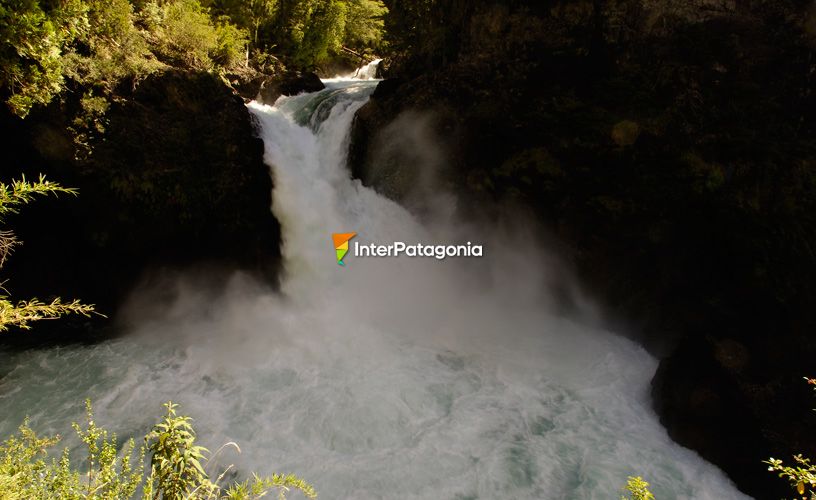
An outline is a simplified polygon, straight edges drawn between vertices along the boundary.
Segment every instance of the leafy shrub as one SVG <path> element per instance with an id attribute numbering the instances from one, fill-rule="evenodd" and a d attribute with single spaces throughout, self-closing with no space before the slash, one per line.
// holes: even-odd
<path id="1" fill-rule="evenodd" d="M 213 60 L 219 65 L 227 69 L 236 67 L 244 62 L 247 56 L 246 52 L 249 43 L 247 31 L 239 28 L 229 22 L 228 18 L 220 18 L 216 26 L 216 33 L 217 45 L 213 53 Z"/>
<path id="2" fill-rule="evenodd" d="M 65 88 L 66 81 L 75 81 L 96 95 L 110 98 L 122 81 L 129 79 L 135 84 L 146 76 L 169 65 L 186 69 L 207 70 L 232 67 L 245 59 L 248 33 L 231 22 L 228 17 L 221 17 L 214 23 L 208 10 L 197 0 L 179 0 L 136 2 L 125 0 L 66 0 L 44 3 L 55 7 L 47 9 L 35 0 L 11 0 L 0 3 L 0 91 L 12 111 L 24 118 L 33 106 L 47 104 Z"/>
<path id="3" fill-rule="evenodd" d="M 145 19 L 156 54 L 162 61 L 172 65 L 195 69 L 211 69 L 213 65 L 209 55 L 217 49 L 218 37 L 207 12 L 197 0 L 178 0 L 165 3 L 149 2 L 143 9 L 146 13 Z"/>
<path id="4" fill-rule="evenodd" d="M 86 479 L 82 480 L 80 472 L 71 469 L 68 451 L 64 450 L 59 459 L 45 460 L 46 450 L 58 444 L 60 437 L 40 437 L 30 428 L 27 420 L 19 427 L 19 434 L 8 439 L 0 448 L 0 497 L 5 499 L 54 498 L 73 500 L 90 498 L 99 499 L 116 499 L 133 497 L 141 480 L 143 471 L 142 460 L 144 456 L 144 447 L 137 456 L 139 465 L 134 468 L 132 461 L 134 442 L 130 439 L 123 449 L 123 456 L 119 460 L 116 436 L 108 437 L 107 431 L 95 426 L 89 402 L 87 408 L 88 420 L 85 429 L 74 424 L 77 433 L 88 451 L 88 466 Z"/>
<path id="5" fill-rule="evenodd" d="M 34 105 L 47 103 L 64 88 L 63 72 L 64 68 L 62 56 L 65 49 L 87 25 L 85 13 L 86 7 L 80 0 L 67 0 L 51 10 L 45 11 L 36 0 L 11 0 L 0 3 L 0 85 L 3 89 L 9 106 L 17 115 L 25 117 Z"/>
<path id="6" fill-rule="evenodd" d="M 165 403 L 166 415 L 145 438 L 145 443 L 134 455 L 135 443 L 131 438 L 120 448 L 115 436 L 95 424 L 89 400 L 86 404 L 87 421 L 85 426 L 73 425 L 87 452 L 87 469 L 80 472 L 72 467 L 69 450 L 65 449 L 57 460 L 56 456 L 48 460 L 47 452 L 59 442 L 59 437 L 40 437 L 30 428 L 28 420 L 22 424 L 17 435 L 11 437 L 0 446 L 0 498 L 11 500 L 34 498 L 58 498 L 70 500 L 119 500 L 135 498 L 141 485 L 143 500 L 193 500 L 216 499 L 243 500 L 262 498 L 272 491 L 277 491 L 280 499 L 293 488 L 308 498 L 316 498 L 317 494 L 309 484 L 293 475 L 253 476 L 252 480 L 234 483 L 226 487 L 217 485 L 224 474 L 212 482 L 204 469 L 207 450 L 195 444 L 196 436 L 189 417 L 177 415 L 177 406 L 171 402 Z M 145 455 L 150 452 L 150 472 L 145 476 Z"/>
<path id="7" fill-rule="evenodd" d="M 796 466 L 788 466 L 784 465 L 782 460 L 771 458 L 764 463 L 769 464 L 768 470 L 772 472 L 777 472 L 780 478 L 786 478 L 799 495 L 803 495 L 807 494 L 807 497 L 812 499 L 816 498 L 816 465 L 813 465 L 808 458 L 805 458 L 800 454 L 793 456 Z"/>
<path id="8" fill-rule="evenodd" d="M 787 479 L 793 488 L 798 494 L 811 499 L 816 499 L 816 465 L 812 464 L 810 459 L 798 454 L 793 456 L 795 466 L 788 466 L 784 464 L 782 460 L 776 459 L 772 457 L 763 463 L 768 464 L 768 471 L 777 473 L 780 478 Z M 804 377 L 808 384 L 816 386 L 816 379 Z"/>
<path id="9" fill-rule="evenodd" d="M 621 497 L 621 500 L 655 500 L 654 496 L 649 489 L 649 483 L 639 476 L 630 476 L 627 481 L 624 490 L 628 492 L 628 496 L 624 497 Z"/>
<path id="10" fill-rule="evenodd" d="M 98 87 L 106 93 L 112 92 L 118 83 L 125 78 L 139 79 L 163 67 L 150 52 L 147 41 L 134 24 L 135 14 L 129 0 L 87 0 L 87 17 L 88 29 L 76 41 L 75 47 L 66 57 L 67 62 L 66 76 L 85 85 Z"/>

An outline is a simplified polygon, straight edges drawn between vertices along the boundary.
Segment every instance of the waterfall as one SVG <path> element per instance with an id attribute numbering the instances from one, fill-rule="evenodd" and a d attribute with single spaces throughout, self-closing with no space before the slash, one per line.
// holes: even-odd
<path id="1" fill-rule="evenodd" d="M 218 458 L 223 465 L 234 463 L 239 475 L 277 471 L 294 472 L 315 484 L 321 498 L 512 499 L 538 498 L 615 499 L 629 474 L 646 476 L 658 498 L 712 499 L 743 498 L 721 472 L 694 453 L 671 442 L 649 405 L 649 383 L 658 363 L 639 346 L 592 323 L 588 310 L 562 314 L 544 285 L 553 271 L 540 257 L 544 251 L 518 228 L 484 227 L 442 217 L 434 223 L 422 222 L 401 206 L 352 179 L 345 161 L 353 116 L 375 90 L 376 80 L 329 79 L 321 92 L 280 98 L 274 107 L 252 102 L 248 107 L 258 121 L 275 184 L 272 209 L 282 224 L 284 271 L 280 294 L 239 275 L 223 290 L 208 290 L 197 276 L 162 284 L 176 298 L 158 310 L 150 290 L 138 294 L 124 320 L 129 335 L 100 344 L 8 353 L 7 373 L 0 379 L 1 432 L 10 434 L 27 413 L 35 430 L 66 432 L 68 421 L 81 418 L 81 400 L 90 396 L 97 408 L 97 422 L 113 428 L 123 437 L 142 435 L 161 412 L 160 403 L 171 398 L 193 417 L 203 444 L 213 450 L 229 440 L 240 443 L 242 455 L 227 450 Z M 484 244 L 484 256 L 478 259 L 346 258 L 346 267 L 337 266 L 331 233 L 356 232 L 360 244 L 395 241 L 435 243 L 470 241 Z"/>
<path id="2" fill-rule="evenodd" d="M 359 68 L 354 74 L 354 78 L 366 80 L 371 80 L 377 78 L 377 71 L 382 59 L 375 59 L 369 63 Z"/>

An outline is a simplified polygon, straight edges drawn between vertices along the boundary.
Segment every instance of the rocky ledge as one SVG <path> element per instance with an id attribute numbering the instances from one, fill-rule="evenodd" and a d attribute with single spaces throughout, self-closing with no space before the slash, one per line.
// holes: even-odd
<path id="1" fill-rule="evenodd" d="M 271 105 L 281 96 L 290 96 L 305 92 L 314 92 L 324 89 L 325 86 L 318 75 L 310 72 L 288 71 L 283 70 L 272 75 L 262 74 L 244 75 L 233 80 L 232 85 L 245 100 L 256 100 Z"/>

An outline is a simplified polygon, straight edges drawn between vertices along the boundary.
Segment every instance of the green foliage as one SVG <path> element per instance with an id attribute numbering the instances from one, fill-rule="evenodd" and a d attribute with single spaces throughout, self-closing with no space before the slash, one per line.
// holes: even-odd
<path id="1" fill-rule="evenodd" d="M 218 45 L 218 36 L 208 14 L 197 0 L 177 0 L 172 2 L 164 3 L 151 2 L 146 5 L 145 10 L 151 13 L 149 28 L 151 32 L 157 55 L 159 59 L 174 65 L 195 69 L 210 69 L 214 66 L 209 54 L 214 53 Z"/>
<path id="2" fill-rule="evenodd" d="M 70 490 L 72 486 L 78 490 L 78 481 L 74 474 L 65 474 L 62 468 L 48 463 L 40 457 L 45 454 L 46 449 L 52 447 L 59 441 L 59 437 L 49 438 L 41 438 L 30 428 L 27 419 L 19 428 L 18 435 L 11 437 L 0 446 L 0 497 L 5 499 L 12 500 L 27 498 L 45 497 L 45 495 L 36 495 L 35 492 L 44 488 L 43 481 L 39 478 L 50 478 L 55 490 Z"/>
<path id="3" fill-rule="evenodd" d="M 763 463 L 769 464 L 768 471 L 778 473 L 779 478 L 786 478 L 799 495 L 805 495 L 811 499 L 816 499 L 816 466 L 811 463 L 810 459 L 804 457 L 800 454 L 793 456 L 795 466 L 788 466 L 784 465 L 782 460 L 776 459 L 772 457 Z"/>
<path id="4" fill-rule="evenodd" d="M 308 498 L 312 499 L 317 498 L 317 494 L 312 486 L 296 476 L 291 474 L 287 475 L 275 474 L 266 478 L 253 475 L 253 480 L 233 484 L 226 490 L 224 498 L 232 500 L 241 500 L 253 498 L 260 498 L 267 492 L 271 490 L 278 490 L 281 497 L 285 492 L 293 489 L 299 491 Z"/>
<path id="5" fill-rule="evenodd" d="M 199 70 L 231 70 L 246 62 L 249 47 L 255 52 L 271 50 L 302 67 L 315 67 L 345 47 L 359 52 L 370 52 L 382 46 L 386 8 L 381 0 L 62 0 L 58 2 L 39 2 L 35 0 L 5 0 L 0 5 L 0 93 L 14 113 L 24 118 L 33 106 L 46 104 L 63 91 L 70 81 L 83 87 L 82 110 L 72 126 L 79 145 L 88 145 L 90 136 L 104 132 L 104 106 L 94 103 L 90 110 L 84 105 L 93 102 L 86 98 L 113 100 L 122 81 L 131 81 L 133 86 L 149 74 L 170 67 Z"/>
<path id="6" fill-rule="evenodd" d="M 168 411 L 163 421 L 155 426 L 145 439 L 150 442 L 149 449 L 152 455 L 151 462 L 151 473 L 145 488 L 146 496 L 148 491 L 161 491 L 163 498 L 170 500 L 180 500 L 189 496 L 195 491 L 205 490 L 210 491 L 215 487 L 209 481 L 201 463 L 208 449 L 195 445 L 196 436 L 189 417 L 176 415 L 177 406 L 170 401 L 165 406 Z"/>
<path id="7" fill-rule="evenodd" d="M 245 5 L 244 10 L 244 15 L 248 20 L 249 27 L 251 26 L 253 34 L 253 41 L 257 47 L 259 41 L 258 39 L 260 27 L 265 23 L 271 21 L 277 6 L 277 0 L 251 0 L 244 2 L 240 2 Z"/>
<path id="8" fill-rule="evenodd" d="M 320 64 L 333 55 L 339 53 L 343 47 L 358 51 L 378 48 L 383 38 L 384 23 L 383 18 L 387 10 L 381 0 L 278 0 L 274 18 L 268 29 L 270 43 L 278 48 L 283 54 L 297 65 L 303 67 L 312 67 Z"/>
<path id="9" fill-rule="evenodd" d="M 274 21 L 271 27 L 272 33 L 271 37 L 278 46 L 284 51 L 288 53 L 294 53 L 302 41 L 308 26 L 313 11 L 317 3 L 325 0 L 279 0 L 275 15 Z"/>
<path id="10" fill-rule="evenodd" d="M 304 67 L 313 66 L 326 60 L 330 53 L 336 53 L 341 49 L 345 28 L 346 4 L 338 0 L 319 0 L 316 4 L 303 28 L 303 33 L 297 50 L 293 57 L 296 63 Z"/>
<path id="11" fill-rule="evenodd" d="M 212 12 L 222 18 L 227 17 L 239 27 L 252 34 L 252 43 L 253 47 L 258 47 L 261 28 L 267 25 L 273 20 L 278 4 L 278 0 L 214 0 L 208 5 L 212 8 Z"/>
<path id="12" fill-rule="evenodd" d="M 105 94 L 110 94 L 121 80 L 128 78 L 138 80 L 162 67 L 150 51 L 143 33 L 134 26 L 135 14 L 129 0 L 86 0 L 88 29 L 75 40 L 74 47 L 66 57 L 66 67 L 65 76 L 84 85 L 98 88 Z"/>
<path id="13" fill-rule="evenodd" d="M 44 10 L 36 0 L 8 0 L 0 3 L 0 86 L 5 91 L 7 103 L 18 116 L 26 116 L 34 105 L 47 103 L 64 88 L 64 64 L 62 56 L 67 44 L 72 42 L 77 35 L 87 28 L 84 4 L 79 0 L 66 0 L 50 10 Z"/>
<path id="14" fill-rule="evenodd" d="M 23 175 L 20 180 L 15 180 L 10 184 L 0 182 L 0 217 L 4 216 L 11 213 L 18 213 L 20 206 L 32 202 L 37 195 L 42 195 L 62 193 L 77 195 L 77 190 L 70 188 L 65 188 L 56 183 L 46 180 L 44 176 L 40 176 L 38 180 L 34 182 L 28 182 Z"/>
<path id="15" fill-rule="evenodd" d="M 89 156 L 91 152 L 91 138 L 100 134 L 104 133 L 107 125 L 107 120 L 105 115 L 110 106 L 108 98 L 102 96 L 94 95 L 93 91 L 89 89 L 80 100 L 80 109 L 69 126 L 76 147 L 75 158 L 81 158 Z"/>
<path id="16" fill-rule="evenodd" d="M 91 403 L 87 399 L 86 404 L 86 425 L 85 430 L 74 422 L 73 427 L 87 449 L 88 455 L 87 459 L 88 465 L 85 489 L 86 494 L 76 498 L 90 498 L 111 499 L 128 498 L 134 495 L 143 478 L 144 466 L 145 447 L 141 447 L 137 456 L 135 468 L 131 461 L 135 445 L 132 439 L 128 440 L 122 450 L 122 459 L 118 458 L 118 446 L 115 434 L 109 437 L 107 431 L 97 426 L 94 421 Z M 66 471 L 70 463 L 66 453 L 64 459 Z"/>
<path id="17" fill-rule="evenodd" d="M 169 66 L 206 70 L 228 68 L 243 61 L 248 35 L 247 30 L 239 28 L 227 16 L 214 20 L 198 0 L 158 0 L 132 2 L 128 0 L 65 0 L 43 3 L 32 0 L 9 0 L 0 3 L 0 91 L 13 112 L 24 118 L 33 106 L 47 104 L 64 89 L 67 81 L 75 81 L 97 97 L 110 98 L 122 80 L 130 80 L 135 84 L 149 74 Z M 270 17 L 258 17 L 265 8 L 255 7 L 261 0 L 250 0 L 252 21 L 257 23 Z"/>
<path id="18" fill-rule="evenodd" d="M 285 498 L 285 493 L 292 489 L 300 490 L 307 498 L 317 498 L 316 493 L 311 485 L 294 475 L 274 474 L 268 477 L 262 477 L 252 474 L 254 479 L 232 484 L 225 489 L 217 485 L 231 466 L 213 482 L 205 471 L 207 449 L 195 444 L 196 436 L 190 417 L 177 415 L 178 405 L 169 402 L 164 405 L 167 411 L 164 418 L 145 438 L 151 457 L 151 471 L 145 482 L 143 499 L 160 498 L 167 500 L 198 499 L 222 499 L 243 500 L 261 498 L 271 491 L 278 491 L 281 499 Z"/>
<path id="19" fill-rule="evenodd" d="M 94 310 L 93 305 L 86 305 L 74 300 L 66 303 L 57 297 L 47 304 L 35 299 L 13 303 L 5 293 L 0 292 L 0 331 L 6 331 L 11 325 L 23 329 L 29 329 L 32 322 L 47 319 L 59 317 L 66 314 L 74 313 L 89 316 Z M 40 176 L 39 180 L 35 182 L 28 182 L 23 176 L 21 180 L 15 180 L 10 184 L 0 183 L 0 220 L 6 215 L 18 212 L 20 206 L 29 203 L 38 195 L 65 193 L 76 195 L 76 190 L 69 188 L 65 188 Z M 0 231 L 0 267 L 4 263 L 7 257 L 20 242 L 11 231 Z"/>
<path id="20" fill-rule="evenodd" d="M 102 500 L 114 500 L 133 497 L 143 477 L 144 447 L 136 456 L 136 467 L 133 461 L 134 441 L 130 440 L 120 449 L 115 435 L 109 437 L 107 431 L 95 425 L 90 403 L 86 401 L 87 421 L 84 429 L 77 424 L 73 425 L 87 452 L 88 469 L 84 475 L 71 469 L 69 451 L 65 449 L 59 459 L 46 460 L 47 450 L 59 442 L 60 436 L 41 438 L 30 428 L 27 420 L 19 429 L 19 435 L 9 438 L 0 448 L 0 499 L 57 498 L 71 500 L 87 499 Z"/>
<path id="21" fill-rule="evenodd" d="M 47 319 L 54 319 L 69 314 L 80 314 L 87 317 L 96 310 L 93 305 L 82 304 L 79 300 L 65 302 L 57 298 L 46 304 L 36 299 L 21 301 L 14 304 L 7 295 L 0 295 L 0 331 L 6 331 L 11 325 L 23 329 L 31 329 L 30 323 Z"/>
<path id="22" fill-rule="evenodd" d="M 816 500 L 816 465 L 812 464 L 810 459 L 798 454 L 793 456 L 795 465 L 791 466 L 785 465 L 782 460 L 771 457 L 762 463 L 768 464 L 768 471 L 777 473 L 780 478 L 787 479 L 790 484 L 795 491 L 804 498 Z M 816 386 L 816 379 L 804 377 L 808 384 Z"/>
<path id="23" fill-rule="evenodd" d="M 216 24 L 216 36 L 217 44 L 213 54 L 213 60 L 222 67 L 231 68 L 239 66 L 246 58 L 246 51 L 249 43 L 247 31 L 236 26 L 228 22 L 228 18 L 223 18 Z"/>
<path id="24" fill-rule="evenodd" d="M 639 476 L 629 476 L 627 482 L 627 483 L 623 489 L 628 492 L 628 496 L 622 496 L 620 500 L 655 500 L 654 496 L 649 489 L 649 483 Z"/>
<path id="25" fill-rule="evenodd" d="M 91 139 L 103 133 L 106 127 L 105 114 L 117 88 L 124 80 L 130 80 L 134 85 L 148 75 L 165 67 L 151 51 L 145 33 L 134 24 L 137 16 L 129 0 L 84 0 L 83 16 L 88 28 L 80 32 L 69 46 L 63 59 L 63 70 L 64 78 L 81 85 L 84 91 L 79 103 L 79 108 L 69 127 L 77 147 L 77 156 L 82 157 L 89 155 Z"/>
<path id="26" fill-rule="evenodd" d="M 197 0 L 178 0 L 162 1 L 152 0 L 143 4 L 137 13 L 136 22 L 142 28 L 141 35 L 146 41 L 146 46 L 159 61 L 170 66 L 197 70 L 228 69 L 238 64 L 244 59 L 248 36 L 247 31 L 234 24 L 229 16 L 222 15 L 213 20 L 210 10 Z"/>
<path id="27" fill-rule="evenodd" d="M 206 500 L 214 499 L 245 500 L 262 498 L 275 490 L 281 500 L 290 490 L 298 490 L 308 498 L 315 499 L 317 495 L 312 486 L 294 475 L 274 474 L 268 477 L 253 476 L 252 480 L 234 483 L 224 488 L 216 485 L 226 472 L 213 483 L 204 470 L 206 448 L 195 445 L 195 434 L 189 417 L 177 415 L 177 406 L 171 402 L 166 403 L 167 414 L 145 438 L 145 443 L 136 454 L 134 440 L 129 440 L 120 449 L 115 435 L 96 425 L 90 402 L 86 401 L 86 426 L 72 424 L 86 451 L 87 468 L 80 472 L 72 468 L 69 451 L 65 449 L 58 458 L 47 459 L 47 452 L 59 442 L 59 437 L 39 437 L 29 426 L 28 419 L 19 429 L 19 433 L 0 445 L 0 499 L 9 500 L 57 498 L 71 500 L 121 500 L 135 498 L 140 485 L 143 500 Z M 151 454 L 150 473 L 145 477 L 145 457 L 148 450 Z"/>
<path id="28" fill-rule="evenodd" d="M 378 48 L 382 42 L 384 31 L 384 17 L 389 11 L 380 0 L 348 0 L 343 41 L 343 45 L 355 49 Z"/>

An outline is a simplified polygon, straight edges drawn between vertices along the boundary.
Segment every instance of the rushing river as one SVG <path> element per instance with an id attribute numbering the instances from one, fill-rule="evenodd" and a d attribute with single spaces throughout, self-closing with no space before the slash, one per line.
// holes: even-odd
<path id="1" fill-rule="evenodd" d="M 172 279 L 136 294 L 122 323 L 126 336 L 96 345 L 0 353 L 0 433 L 9 435 L 28 414 L 35 429 L 67 435 L 66 444 L 75 445 L 68 423 L 82 416 L 82 400 L 93 399 L 98 422 L 126 437 L 143 435 L 162 413 L 161 403 L 172 398 L 193 418 L 204 445 L 214 449 L 231 440 L 239 443 L 243 452 L 223 451 L 213 469 L 234 463 L 238 472 L 295 472 L 313 483 L 323 499 L 421 498 L 426 499 L 616 499 L 628 475 L 642 475 L 651 482 L 657 498 L 720 499 L 743 498 L 719 470 L 670 440 L 650 407 L 648 391 L 657 362 L 639 346 L 598 326 L 579 296 L 569 314 L 561 313 L 547 286 L 558 267 L 520 228 L 472 226 L 441 212 L 432 224 L 420 222 L 405 209 L 351 179 L 345 161 L 352 118 L 374 89 L 375 81 L 332 79 L 321 92 L 280 99 L 274 107 L 252 103 L 249 110 L 257 117 L 275 183 L 273 210 L 283 227 L 285 269 L 280 294 L 237 274 L 224 289 L 214 290 L 200 277 Z M 337 266 L 330 233 L 357 231 L 357 242 L 472 242 L 484 245 L 484 257 L 455 259 L 346 257 L 346 267 Z"/>

